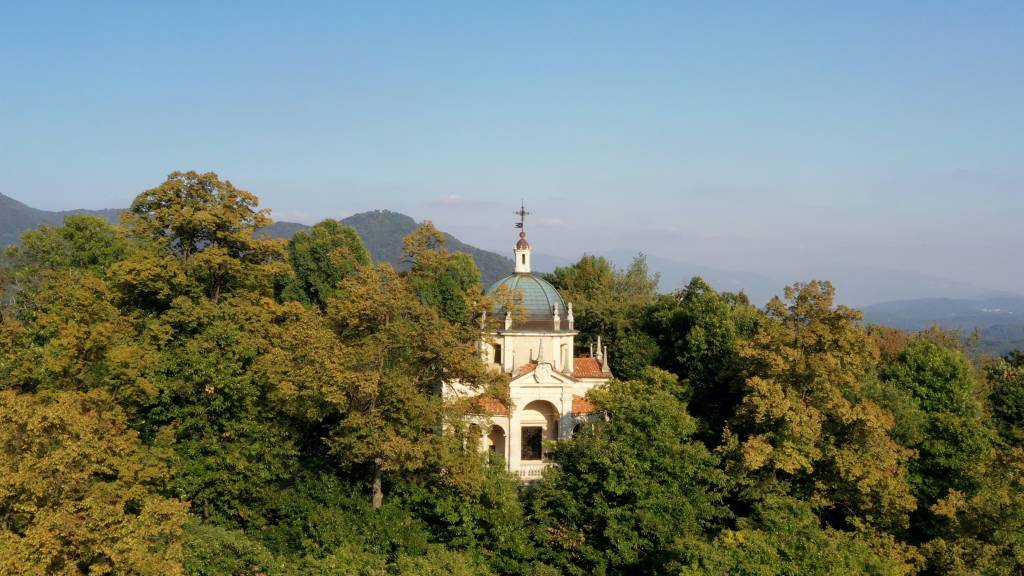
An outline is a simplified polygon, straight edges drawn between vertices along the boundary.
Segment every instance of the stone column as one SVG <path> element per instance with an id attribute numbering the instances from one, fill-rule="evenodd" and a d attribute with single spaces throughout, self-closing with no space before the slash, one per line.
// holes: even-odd
<path id="1" fill-rule="evenodd" d="M 515 474 L 519 472 L 521 460 L 521 420 L 519 412 L 513 401 L 510 410 L 508 433 L 508 465 L 509 471 Z"/>

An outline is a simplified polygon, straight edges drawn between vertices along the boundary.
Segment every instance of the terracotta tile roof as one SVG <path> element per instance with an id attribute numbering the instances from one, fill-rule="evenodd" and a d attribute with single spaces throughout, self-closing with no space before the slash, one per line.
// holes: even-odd
<path id="1" fill-rule="evenodd" d="M 589 400 L 587 398 L 574 395 L 572 401 L 572 414 L 579 415 L 591 414 L 597 411 L 597 407 Z"/>
<path id="2" fill-rule="evenodd" d="M 500 416 L 507 416 L 509 412 L 508 407 L 503 404 L 500 400 L 492 396 L 481 395 L 476 398 L 476 405 L 483 413 Z"/>
<path id="3" fill-rule="evenodd" d="M 574 370 L 572 374 L 573 378 L 610 378 L 611 374 L 602 371 L 601 364 L 597 359 L 588 356 L 574 358 Z"/>
<path id="4" fill-rule="evenodd" d="M 538 363 L 532 362 L 519 367 L 513 374 L 513 378 L 521 376 L 533 372 L 536 368 Z"/>

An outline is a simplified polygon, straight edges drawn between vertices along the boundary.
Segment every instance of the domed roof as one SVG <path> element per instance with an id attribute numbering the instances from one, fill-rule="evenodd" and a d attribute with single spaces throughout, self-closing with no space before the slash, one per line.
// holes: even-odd
<path id="1" fill-rule="evenodd" d="M 505 286 L 510 290 L 523 292 L 523 306 L 526 317 L 525 323 L 519 322 L 514 324 L 512 328 L 539 329 L 553 330 L 552 307 L 557 303 L 562 321 L 561 326 L 564 330 L 567 325 L 565 320 L 566 308 L 565 303 L 555 287 L 545 280 L 536 275 L 519 273 L 507 276 L 491 285 L 487 290 L 487 294 L 491 294 L 501 286 Z M 498 309 L 495 320 L 503 319 L 505 312 Z"/>

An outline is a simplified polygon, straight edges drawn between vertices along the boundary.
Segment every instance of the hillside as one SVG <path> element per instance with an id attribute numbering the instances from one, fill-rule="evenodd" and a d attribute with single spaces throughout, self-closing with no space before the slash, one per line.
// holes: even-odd
<path id="1" fill-rule="evenodd" d="M 377 261 L 387 261 L 401 268 L 402 239 L 419 225 L 412 217 L 385 209 L 357 214 L 346 218 L 342 222 L 356 229 L 364 241 L 373 258 Z M 50 211 L 35 209 L 0 193 L 0 247 L 15 243 L 22 232 L 43 225 L 59 225 L 67 215 L 86 213 L 97 215 L 115 223 L 118 219 L 121 210 L 115 209 L 92 211 L 88 210 Z M 464 243 L 446 233 L 448 250 L 462 252 L 471 255 L 481 272 L 483 281 L 486 286 L 508 274 L 513 266 L 511 259 Z M 288 222 L 277 222 L 262 231 L 272 237 L 289 238 L 297 231 L 309 228 L 304 224 Z"/>
<path id="2" fill-rule="evenodd" d="M 934 298 L 893 301 L 862 307 L 866 322 L 891 326 L 910 331 L 919 331 L 934 325 L 969 333 L 976 329 L 980 331 L 982 349 L 995 354 L 1003 354 L 1014 349 L 1024 349 L 1024 296 L 1004 295 L 989 298 L 969 299 Z"/>
<path id="3" fill-rule="evenodd" d="M 418 224 L 413 218 L 403 214 L 386 210 L 376 210 L 353 215 L 341 220 L 343 224 L 353 227 L 360 235 L 375 261 L 391 263 L 400 269 L 404 266 L 402 262 L 403 238 L 417 228 Z M 511 259 L 467 244 L 446 233 L 446 246 L 450 251 L 468 253 L 474 260 L 480 270 L 484 285 L 487 286 L 508 274 L 514 268 Z M 271 227 L 261 230 L 272 237 L 289 238 L 296 232 L 308 228 L 306 225 L 289 222 L 275 222 Z"/>
<path id="4" fill-rule="evenodd" d="M 58 225 L 62 223 L 64 218 L 69 215 L 85 213 L 97 215 L 113 222 L 117 221 L 121 210 L 113 209 L 92 211 L 88 210 L 54 211 L 48 211 L 36 209 L 0 193 L 0 247 L 16 243 L 21 232 L 43 225 Z"/>

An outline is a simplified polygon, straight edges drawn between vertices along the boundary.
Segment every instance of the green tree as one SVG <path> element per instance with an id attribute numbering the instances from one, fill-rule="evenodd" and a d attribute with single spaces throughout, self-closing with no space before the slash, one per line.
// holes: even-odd
<path id="1" fill-rule="evenodd" d="M 755 338 L 741 343 L 738 351 L 745 364 L 746 381 L 742 402 L 727 427 L 724 451 L 729 457 L 732 471 L 747 482 L 746 497 L 758 499 L 770 494 L 788 494 L 810 502 L 829 523 L 840 527 L 862 521 L 881 526 L 903 525 L 916 504 L 907 479 L 907 463 L 913 451 L 896 443 L 890 434 L 895 424 L 893 414 L 872 400 L 866 390 L 872 380 L 878 352 L 859 321 L 860 313 L 842 306 L 833 307 L 834 290 L 829 283 L 816 281 L 787 288 L 785 302 L 777 298 L 769 302 Z"/>
<path id="2" fill-rule="evenodd" d="M 430 527 L 436 541 L 444 542 L 450 548 L 462 550 L 486 559 L 489 566 L 500 574 L 530 576 L 545 568 L 538 563 L 538 552 L 530 538 L 530 523 L 524 507 L 522 487 L 518 479 L 509 474 L 503 465 L 491 465 L 485 471 L 486 476 L 479 492 L 459 493 L 452 490 L 408 487 L 403 497 L 409 507 Z"/>
<path id="3" fill-rule="evenodd" d="M 739 519 L 735 528 L 726 530 L 709 542 L 682 539 L 678 542 L 679 556 L 669 567 L 670 573 L 688 576 L 785 576 L 798 574 L 802 576 L 846 576 L 875 575 L 896 576 L 917 574 L 923 561 L 916 549 L 898 541 L 890 535 L 863 528 L 851 532 L 822 527 L 810 504 L 788 497 L 773 496 L 755 505 L 751 516 Z"/>
<path id="4" fill-rule="evenodd" d="M 488 378 L 476 353 L 474 340 L 464 331 L 443 320 L 434 309 L 421 304 L 409 282 L 386 264 L 362 269 L 354 276 L 341 282 L 335 298 L 328 305 L 328 315 L 342 340 L 348 344 L 346 355 L 346 375 L 327 397 L 339 407 L 340 419 L 330 438 L 331 448 L 344 464 L 367 467 L 372 470 L 371 490 L 374 507 L 379 507 L 383 501 L 385 475 L 426 474 L 452 487 L 477 486 L 481 478 L 478 459 L 466 453 L 457 434 L 441 434 L 441 430 L 465 431 L 465 422 L 454 404 L 444 402 L 439 393 L 441 382 L 446 379 L 459 380 L 471 386 Z"/>
<path id="5" fill-rule="evenodd" d="M 254 238 L 255 229 L 270 225 L 271 221 L 266 210 L 257 210 L 258 200 L 256 196 L 219 179 L 215 173 L 174 172 L 158 187 L 145 191 L 134 200 L 130 209 L 122 215 L 122 222 L 131 236 L 152 244 L 164 253 L 176 256 L 187 274 L 211 300 L 217 301 L 223 293 L 238 289 L 245 289 L 266 293 L 272 291 L 276 281 L 290 273 L 285 262 L 285 244 L 283 240 Z"/>
<path id="6" fill-rule="evenodd" d="M 544 560 L 567 574 L 655 574 L 672 557 L 676 538 L 701 537 L 707 529 L 728 516 L 720 501 L 727 479 L 716 466 L 717 460 L 702 443 L 691 439 L 698 426 L 680 399 L 679 384 L 671 374 L 650 367 L 640 381 L 614 381 L 605 389 L 591 390 L 590 398 L 609 418 L 589 425 L 574 439 L 555 446 L 553 457 L 560 467 L 549 470 L 532 491 L 530 506 L 537 542 Z"/>
<path id="7" fill-rule="evenodd" d="M 918 451 L 918 456 L 910 465 L 910 480 L 919 503 L 914 530 L 928 535 L 933 532 L 930 508 L 952 490 L 970 494 L 980 487 L 982 469 L 991 458 L 995 433 L 987 425 L 979 399 L 981 395 L 969 361 L 961 352 L 937 344 L 925 336 L 911 338 L 897 360 L 885 368 L 882 378 L 897 388 L 909 393 L 924 416 L 924 429 L 919 441 L 909 445 Z"/>
<path id="8" fill-rule="evenodd" d="M 644 367 L 651 365 L 657 353 L 657 346 L 640 325 L 643 310 L 655 301 L 659 277 L 649 273 L 645 255 L 637 256 L 626 270 L 616 270 L 606 258 L 587 255 L 571 266 L 557 268 L 545 277 L 560 291 L 564 299 L 574 305 L 575 327 L 582 334 L 576 341 L 583 346 L 601 336 L 610 348 L 611 369 L 618 377 L 627 379 L 639 377 Z"/>
<path id="9" fill-rule="evenodd" d="M 156 495 L 152 487 L 167 477 L 169 471 L 164 459 L 143 448 L 126 424 L 125 416 L 105 392 L 65 392 L 40 396 L 0 390 L 0 574 L 13 576 L 111 574 L 163 576 L 181 574 L 183 526 L 188 505 Z"/>
<path id="10" fill-rule="evenodd" d="M 947 534 L 928 542 L 923 548 L 928 560 L 929 573 L 962 576 L 983 574 L 1012 576 L 1019 575 L 1024 567 L 1024 450 L 1019 447 L 1008 447 L 996 454 L 990 463 L 983 486 L 972 494 L 965 494 L 955 490 L 933 507 L 934 513 L 949 522 Z"/>
<path id="11" fill-rule="evenodd" d="M 743 387 L 738 351 L 739 342 L 754 336 L 758 327 L 760 315 L 744 296 L 716 292 L 700 278 L 693 278 L 687 287 L 675 294 L 662 296 L 645 314 L 644 327 L 658 345 L 657 365 L 673 373 L 687 383 L 692 395 L 690 402 L 691 410 L 701 423 L 701 435 L 710 446 L 720 442 L 724 423 L 731 417 L 740 401 Z"/>
<path id="12" fill-rule="evenodd" d="M 415 292 L 421 303 L 435 309 L 444 318 L 453 323 L 467 324 L 471 319 L 476 307 L 482 300 L 481 275 L 470 255 L 459 253 L 450 253 L 444 248 L 445 237 L 430 222 L 426 222 L 404 239 L 405 261 L 412 264 L 408 274 Z"/>
<path id="13" fill-rule="evenodd" d="M 121 230 L 99 217 L 87 215 L 73 215 L 66 218 L 62 226 L 43 226 L 22 234 L 20 244 L 9 247 L 7 252 L 13 266 L 26 271 L 78 269 L 102 275 L 110 265 L 124 258 L 130 247 Z"/>
<path id="14" fill-rule="evenodd" d="M 997 427 L 1004 442 L 1017 446 L 1024 444 L 1024 354 L 1017 352 L 991 364 L 986 371 L 992 390 L 990 400 L 992 412 Z"/>
<path id="15" fill-rule="evenodd" d="M 288 245 L 289 258 L 295 274 L 295 281 L 286 288 L 286 297 L 311 302 L 323 308 L 334 293 L 338 282 L 354 274 L 358 268 L 371 264 L 371 257 L 355 229 L 341 224 L 335 220 L 325 220 L 315 225 L 307 231 L 297 231 Z"/>

